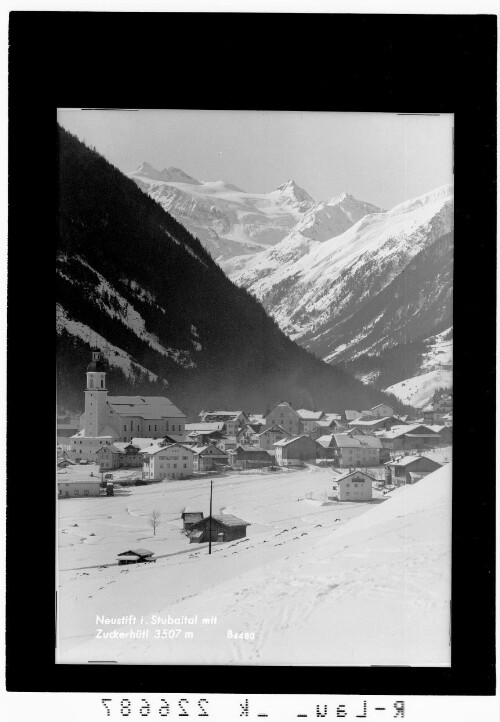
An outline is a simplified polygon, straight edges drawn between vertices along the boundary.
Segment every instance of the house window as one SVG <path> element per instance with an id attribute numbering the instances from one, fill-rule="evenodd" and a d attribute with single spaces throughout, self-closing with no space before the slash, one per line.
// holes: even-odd
<path id="1" fill-rule="evenodd" d="M 77 489 L 74 490 L 74 494 L 76 497 L 79 493 L 79 490 Z"/>
<path id="2" fill-rule="evenodd" d="M 89 490 L 84 490 L 84 496 L 89 496 Z"/>
<path id="3" fill-rule="evenodd" d="M 184 464 L 183 467 L 186 468 L 187 468 L 187 464 Z"/>
<path id="4" fill-rule="evenodd" d="M 104 386 L 104 383 L 102 378 L 101 380 L 101 388 L 105 387 Z"/>
<path id="5" fill-rule="evenodd" d="M 130 425 L 130 431 L 133 431 L 133 423 L 131 420 Z"/>

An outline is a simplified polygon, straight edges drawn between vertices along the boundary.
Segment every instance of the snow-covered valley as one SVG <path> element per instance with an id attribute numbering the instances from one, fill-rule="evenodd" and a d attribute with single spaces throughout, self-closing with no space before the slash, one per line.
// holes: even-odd
<path id="1" fill-rule="evenodd" d="M 70 663 L 111 660 L 121 663 L 356 665 L 377 664 L 448 665 L 450 661 L 448 630 L 450 587 L 451 512 L 450 464 L 410 487 L 404 487 L 385 497 L 376 490 L 372 503 L 329 503 L 325 497 L 332 487 L 332 471 L 312 466 L 309 470 L 266 474 L 235 474 L 214 481 L 214 512 L 232 513 L 248 521 L 247 538 L 225 544 L 214 544 L 210 557 L 206 545 L 191 545 L 181 531 L 180 513 L 186 506 L 208 513 L 208 480 L 193 480 L 133 488 L 130 496 L 95 499 L 75 499 L 58 501 L 59 527 L 58 661 Z M 117 553 L 136 546 L 147 547 L 158 555 L 157 563 L 123 567 L 113 565 Z M 147 638 L 117 639 L 98 637 L 98 630 L 113 631 L 149 630 Z M 145 520 L 154 507 L 162 512 L 162 522 L 154 538 Z M 136 617 L 126 626 L 104 623 L 103 618 Z M 168 637 L 172 629 L 182 629 L 177 638 Z M 243 636 L 229 638 L 228 629 Z M 203 625 L 202 618 L 217 620 Z"/>

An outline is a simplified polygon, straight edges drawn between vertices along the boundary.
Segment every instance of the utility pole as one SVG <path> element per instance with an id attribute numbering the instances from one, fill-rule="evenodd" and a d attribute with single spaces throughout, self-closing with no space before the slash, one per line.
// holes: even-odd
<path id="1" fill-rule="evenodd" d="M 212 541 L 211 537 L 212 521 L 212 498 L 213 484 L 213 480 L 211 480 L 210 493 L 210 501 L 209 522 L 209 554 L 211 554 L 211 547 Z"/>

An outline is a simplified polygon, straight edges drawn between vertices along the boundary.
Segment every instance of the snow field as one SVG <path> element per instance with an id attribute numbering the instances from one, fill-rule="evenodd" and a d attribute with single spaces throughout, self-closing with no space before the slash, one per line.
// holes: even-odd
<path id="1" fill-rule="evenodd" d="M 60 661 L 84 662 L 90 659 L 112 659 L 121 663 L 208 664 L 355 664 L 449 665 L 450 657 L 448 638 L 451 544 L 451 470 L 449 464 L 411 487 L 400 488 L 384 501 L 376 499 L 370 504 L 338 504 L 318 506 L 303 500 L 309 490 L 317 500 L 331 485 L 331 471 L 285 473 L 273 479 L 263 476 L 218 479 L 215 484 L 216 512 L 221 508 L 256 523 L 246 539 L 214 547 L 209 558 L 205 545 L 189 545 L 184 537 L 185 552 L 158 560 L 156 564 L 60 572 Z M 143 615 L 148 620 L 154 612 L 166 617 L 217 617 L 216 624 L 193 626 L 193 638 L 185 639 L 186 626 L 178 639 L 153 639 L 154 625 L 149 639 L 105 640 L 95 638 L 95 615 Z M 176 514 L 188 498 L 190 509 L 209 498 L 200 480 L 137 488 L 133 498 L 105 500 L 117 505 L 115 514 L 108 506 L 116 532 L 123 520 L 118 502 L 129 504 L 129 512 L 141 513 L 153 502 L 162 502 L 160 487 L 168 486 L 169 511 Z M 253 633 L 253 639 L 228 638 L 228 631 Z M 92 522 L 91 500 L 85 500 L 82 516 Z M 68 516 L 59 504 L 66 528 L 76 510 L 67 509 Z M 154 548 L 150 537 L 139 545 Z"/>

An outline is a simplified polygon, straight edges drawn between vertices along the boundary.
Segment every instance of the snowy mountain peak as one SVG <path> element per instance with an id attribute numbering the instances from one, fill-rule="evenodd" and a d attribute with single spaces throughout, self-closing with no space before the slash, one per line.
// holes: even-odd
<path id="1" fill-rule="evenodd" d="M 287 181 L 276 188 L 277 191 L 281 191 L 285 190 L 289 188 L 294 188 L 292 189 L 299 188 L 299 187 L 296 183 L 291 177 Z"/>
<path id="2" fill-rule="evenodd" d="M 162 180 L 166 181 L 187 183 L 193 185 L 201 185 L 200 181 L 192 177 L 187 174 L 181 169 L 174 167 L 164 168 L 161 172 Z"/>
<path id="3" fill-rule="evenodd" d="M 287 181 L 279 186 L 269 195 L 278 197 L 279 201 L 288 205 L 292 205 L 302 212 L 304 212 L 313 206 L 315 203 L 314 199 L 292 179 L 288 179 Z"/>
<path id="4" fill-rule="evenodd" d="M 136 176 L 140 176 L 159 181 L 170 182 L 184 183 L 192 185 L 200 185 L 200 181 L 190 176 L 180 169 L 175 167 L 168 167 L 160 171 L 144 160 L 131 175 Z"/>
<path id="5" fill-rule="evenodd" d="M 333 197 L 328 201 L 328 205 L 336 205 L 347 199 L 353 199 L 353 196 L 344 191 L 338 195 Z"/>
<path id="6" fill-rule="evenodd" d="M 134 172 L 135 174 L 140 175 L 150 176 L 150 174 L 157 174 L 160 172 L 150 164 L 144 160 L 137 168 Z"/>

